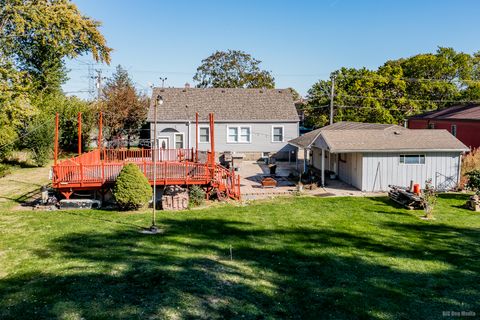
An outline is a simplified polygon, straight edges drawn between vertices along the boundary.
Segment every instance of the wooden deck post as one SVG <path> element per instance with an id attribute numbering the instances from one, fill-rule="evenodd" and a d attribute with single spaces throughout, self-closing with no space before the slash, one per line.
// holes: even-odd
<path id="1" fill-rule="evenodd" d="M 98 142 L 97 142 L 99 150 L 103 149 L 102 148 L 102 143 L 103 125 L 103 114 L 100 110 L 99 119 L 99 129 L 98 138 Z"/>
<path id="2" fill-rule="evenodd" d="M 199 132 L 199 115 L 197 111 L 196 114 L 196 137 L 195 142 L 196 140 L 195 151 L 195 162 L 198 162 L 198 154 Z"/>
<path id="3" fill-rule="evenodd" d="M 104 170 L 105 172 L 104 163 L 102 160 L 101 165 L 101 174 L 102 184 L 105 183 L 105 177 Z"/>
<path id="4" fill-rule="evenodd" d="M 54 165 L 57 165 L 58 157 L 58 151 L 59 129 L 59 115 L 60 114 L 56 113 L 55 120 L 55 129 L 54 148 Z"/>
<path id="5" fill-rule="evenodd" d="M 83 183 L 83 179 L 84 181 L 83 176 L 83 165 L 81 162 L 79 166 L 80 170 L 80 182 L 81 186 Z"/>
<path id="6" fill-rule="evenodd" d="M 78 114 L 77 124 L 78 128 L 78 155 L 81 155 L 82 151 L 82 114 L 80 111 Z"/>
<path id="7" fill-rule="evenodd" d="M 211 165 L 214 166 L 215 164 L 215 151 L 214 132 L 214 114 L 212 113 L 211 112 L 209 116 L 210 118 L 210 133 L 211 151 L 212 157 L 211 162 L 212 160 Z"/>
<path id="8" fill-rule="evenodd" d="M 164 170 L 163 169 L 164 181 L 164 185 L 167 185 L 167 168 L 168 162 L 163 162 Z"/>

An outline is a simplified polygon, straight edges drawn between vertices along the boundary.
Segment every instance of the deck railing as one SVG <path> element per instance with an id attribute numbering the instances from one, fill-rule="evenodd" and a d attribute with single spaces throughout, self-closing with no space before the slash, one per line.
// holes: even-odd
<path id="1" fill-rule="evenodd" d="M 53 166 L 53 186 L 59 189 L 94 187 L 101 187 L 105 184 L 114 183 L 123 167 L 127 163 L 134 163 L 143 173 L 152 185 L 153 182 L 154 163 L 152 159 L 153 152 L 157 152 L 156 175 L 156 185 L 185 184 L 212 184 L 230 197 L 238 199 L 240 195 L 240 177 L 233 172 L 214 162 L 213 154 L 209 152 L 203 152 L 195 153 L 193 149 L 164 149 L 154 150 L 150 149 L 128 150 L 97 149 L 70 159 L 64 160 Z M 197 156 L 203 158 L 195 162 Z"/>
<path id="2" fill-rule="evenodd" d="M 101 159 L 107 162 L 116 162 L 120 161 L 129 162 L 141 162 L 149 158 L 153 160 L 154 149 L 139 149 L 135 150 L 111 149 L 103 149 L 101 155 Z M 195 154 L 193 149 L 156 149 L 156 153 L 157 161 L 194 161 Z"/>
<path id="3" fill-rule="evenodd" d="M 98 184 L 113 183 L 117 178 L 125 163 L 102 163 L 98 164 L 62 165 L 54 166 L 53 173 L 53 178 L 54 184 L 64 185 L 67 184 L 89 184 L 94 183 Z M 156 169 L 156 174 L 157 184 L 161 185 L 168 184 L 175 182 L 174 184 L 190 184 L 195 182 L 206 181 L 209 177 L 208 166 L 200 163 L 186 162 L 157 162 Z M 154 162 L 135 162 L 134 164 L 140 169 L 151 183 L 153 183 Z"/>

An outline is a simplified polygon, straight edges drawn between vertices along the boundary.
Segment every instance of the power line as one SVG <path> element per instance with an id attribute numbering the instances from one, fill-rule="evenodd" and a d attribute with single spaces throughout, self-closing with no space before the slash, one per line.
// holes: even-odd
<path id="1" fill-rule="evenodd" d="M 8 143 L 1 145 L 0 146 L 0 150 L 1 150 L 8 146 L 12 145 L 17 142 L 34 132 L 46 125 L 55 120 L 56 119 L 52 118 L 47 120 L 46 120 L 34 128 L 30 130 L 24 134 L 16 138 L 12 141 Z M 71 118 L 67 118 L 66 121 L 72 121 L 78 118 L 76 117 L 78 116 L 74 116 Z"/>
<path id="2" fill-rule="evenodd" d="M 405 77 L 394 77 L 386 76 L 378 74 L 372 75 L 355 75 L 335 74 L 336 79 L 346 79 L 350 78 L 354 79 L 358 79 L 381 80 L 380 78 L 382 78 L 389 81 L 400 80 L 412 82 L 436 82 L 450 84 L 454 84 L 454 82 L 479 83 L 480 85 L 480 80 L 455 78 L 450 80 L 446 79 L 425 78 Z M 128 71 L 134 72 L 145 73 L 160 73 L 167 74 L 190 75 L 194 74 L 196 72 L 178 71 L 170 71 L 146 69 L 140 69 L 128 68 Z M 296 77 L 320 77 L 328 75 L 324 73 L 300 74 L 276 73 L 271 73 L 275 76 Z M 114 70 L 114 67 L 108 67 L 102 66 L 101 69 L 105 71 L 110 70 Z M 68 68 L 71 70 L 86 70 L 83 68 Z"/>
<path id="3" fill-rule="evenodd" d="M 30 134 L 34 132 L 50 122 L 54 120 L 55 119 L 49 119 L 51 120 L 47 120 L 41 124 L 31 130 L 30 130 L 26 133 L 25 134 L 18 137 L 12 141 L 8 143 L 1 145 L 0 146 L 0 151 L 8 146 L 15 144 L 15 143 L 24 138 Z"/>
<path id="4" fill-rule="evenodd" d="M 411 82 L 436 82 L 450 84 L 454 84 L 454 82 L 480 83 L 480 80 L 467 79 L 463 79 L 457 78 L 451 80 L 443 79 L 425 78 L 403 77 L 390 77 L 378 74 L 372 75 L 352 75 L 336 74 L 337 79 L 341 78 L 346 79 L 351 78 L 356 79 L 360 79 L 381 80 L 378 78 L 382 78 L 389 81 L 400 80 Z"/>
<path id="5" fill-rule="evenodd" d="M 456 100 L 424 99 L 412 99 L 407 97 L 393 98 L 376 97 L 357 95 L 337 95 L 335 96 L 340 98 L 345 97 L 349 98 L 368 99 L 372 99 L 377 100 L 388 101 L 393 100 L 391 101 L 400 100 L 412 101 L 421 102 L 426 102 L 447 103 L 480 103 L 480 100 Z"/>

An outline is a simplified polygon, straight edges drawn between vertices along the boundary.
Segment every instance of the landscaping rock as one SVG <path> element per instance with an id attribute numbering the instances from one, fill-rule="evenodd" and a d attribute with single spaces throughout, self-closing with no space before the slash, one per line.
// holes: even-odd
<path id="1" fill-rule="evenodd" d="M 479 195 L 474 195 L 470 197 L 470 198 L 467 202 L 467 206 L 470 210 L 477 211 L 477 212 L 480 211 L 480 199 Z"/>

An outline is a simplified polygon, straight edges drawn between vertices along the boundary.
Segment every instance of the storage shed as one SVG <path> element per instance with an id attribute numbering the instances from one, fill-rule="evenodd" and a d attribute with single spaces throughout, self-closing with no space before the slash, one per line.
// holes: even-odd
<path id="1" fill-rule="evenodd" d="M 289 141 L 293 145 L 305 150 L 310 156 L 308 160 L 308 166 L 320 174 L 322 184 L 325 185 L 325 177 L 332 174 L 341 180 L 363 191 L 387 191 L 389 185 L 408 186 L 411 180 L 420 184 L 423 189 L 426 180 L 431 179 L 435 187 L 440 190 L 448 190 L 456 188 L 459 182 L 461 165 L 461 157 L 463 153 L 469 151 L 468 147 L 445 130 L 412 130 L 395 125 L 381 124 L 372 124 L 349 122 L 340 122 L 313 131 L 305 135 Z"/>

